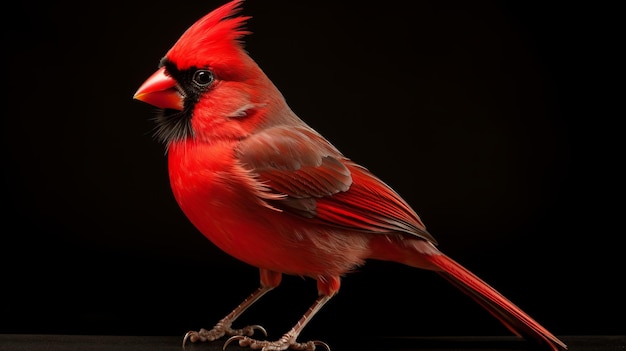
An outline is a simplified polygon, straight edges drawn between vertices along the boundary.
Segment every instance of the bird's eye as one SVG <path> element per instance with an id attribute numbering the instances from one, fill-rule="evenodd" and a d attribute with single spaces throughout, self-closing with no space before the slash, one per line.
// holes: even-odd
<path id="1" fill-rule="evenodd" d="M 205 87 L 211 84 L 214 80 L 214 76 L 212 72 L 208 70 L 197 70 L 194 74 L 192 78 L 194 83 L 200 87 Z"/>

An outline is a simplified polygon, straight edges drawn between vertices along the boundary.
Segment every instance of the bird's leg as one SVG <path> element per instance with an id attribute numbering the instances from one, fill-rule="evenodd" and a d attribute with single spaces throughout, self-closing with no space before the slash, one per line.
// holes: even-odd
<path id="1" fill-rule="evenodd" d="M 311 341 L 300 343 L 296 341 L 297 338 L 306 325 L 317 312 L 322 308 L 324 304 L 330 300 L 331 296 L 325 295 L 319 297 L 315 302 L 300 319 L 293 328 L 276 341 L 263 341 L 253 339 L 247 336 L 239 335 L 234 336 L 227 340 L 224 346 L 224 350 L 228 344 L 235 340 L 239 340 L 239 345 L 244 347 L 248 346 L 252 349 L 256 350 L 260 349 L 263 351 L 280 351 L 290 349 L 304 351 L 312 351 L 316 349 L 316 346 L 321 345 L 328 351 L 330 351 L 330 347 L 325 343 L 321 341 Z"/>
<path id="2" fill-rule="evenodd" d="M 267 331 L 260 325 L 252 325 L 244 327 L 240 329 L 232 329 L 231 326 L 234 321 L 253 304 L 268 292 L 276 287 L 280 284 L 283 274 L 265 269 L 260 269 L 260 287 L 256 290 L 230 313 L 216 324 L 210 331 L 203 328 L 198 331 L 190 331 L 185 334 L 182 345 L 184 351 L 187 340 L 192 342 L 201 341 L 213 341 L 225 335 L 232 336 L 252 336 L 255 330 L 259 330 L 267 337 Z"/>
<path id="3" fill-rule="evenodd" d="M 203 328 L 198 331 L 190 331 L 185 334 L 183 341 L 183 350 L 187 341 L 195 342 L 199 341 L 203 342 L 208 341 L 213 341 L 225 335 L 232 336 L 244 335 L 251 336 L 255 330 L 260 330 L 263 334 L 267 335 L 265 329 L 259 325 L 252 325 L 239 329 L 232 329 L 231 326 L 234 321 L 249 307 L 266 293 L 274 288 L 273 286 L 261 286 L 248 297 L 230 313 L 222 319 L 210 330 L 205 329 Z"/>

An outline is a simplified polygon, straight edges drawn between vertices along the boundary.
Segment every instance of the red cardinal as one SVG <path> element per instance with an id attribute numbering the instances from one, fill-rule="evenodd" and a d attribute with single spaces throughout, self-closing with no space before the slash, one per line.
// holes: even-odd
<path id="1" fill-rule="evenodd" d="M 314 350 L 319 344 L 329 349 L 322 341 L 297 342 L 297 338 L 307 323 L 340 290 L 340 278 L 371 259 L 391 261 L 436 272 L 472 298 L 517 335 L 530 339 L 552 350 L 566 350 L 565 344 L 485 282 L 437 249 L 436 242 L 412 208 L 391 188 L 365 168 L 347 158 L 323 137 L 305 123 L 291 110 L 280 92 L 245 51 L 240 40 L 248 32 L 242 27 L 249 17 L 236 16 L 242 0 L 236 0 L 225 4 L 202 18 L 185 32 L 160 62 L 160 67 L 137 91 L 134 98 L 158 107 L 161 111 L 156 120 L 156 136 L 166 144 L 171 187 L 179 206 L 196 228 L 222 250 L 236 258 L 260 269 L 260 287 L 238 307 L 209 330 L 187 332 L 183 342 L 214 340 L 226 335 L 253 349 L 272 350 Z M 233 329 L 232 324 L 245 310 L 263 295 L 279 285 L 283 273 L 316 278 L 319 297 L 293 328 L 276 341 L 255 340 L 250 337 L 256 329 L 265 332 L 259 325 Z"/>

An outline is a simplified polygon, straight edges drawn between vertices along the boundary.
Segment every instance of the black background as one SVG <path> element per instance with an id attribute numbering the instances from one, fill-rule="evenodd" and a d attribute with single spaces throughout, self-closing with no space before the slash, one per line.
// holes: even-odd
<path id="1" fill-rule="evenodd" d="M 246 38 L 246 48 L 283 93 L 294 111 L 354 160 L 368 167 L 406 198 L 440 242 L 440 249 L 477 273 L 557 335 L 624 334 L 623 261 L 620 243 L 623 236 L 622 147 L 623 90 L 616 55 L 623 41 L 618 34 L 617 10 L 601 4 L 468 2 L 246 1 L 243 13 L 253 16 L 247 27 L 254 33 Z M 2 209 L 0 333 L 32 333 L 182 335 L 188 330 L 211 326 L 258 286 L 257 271 L 219 251 L 189 224 L 170 194 L 163 146 L 152 139 L 152 107 L 131 99 L 136 89 L 156 68 L 159 60 L 188 26 L 223 1 L 82 2 L 24 2 L 3 13 Z M 331 341 L 343 331 L 359 335 L 510 335 L 497 321 L 435 274 L 384 262 L 371 262 L 343 280 L 342 290 L 310 324 L 302 336 Z M 287 277 L 281 286 L 243 316 L 239 324 L 260 323 L 276 338 L 292 326 L 317 295 L 313 280 Z"/>

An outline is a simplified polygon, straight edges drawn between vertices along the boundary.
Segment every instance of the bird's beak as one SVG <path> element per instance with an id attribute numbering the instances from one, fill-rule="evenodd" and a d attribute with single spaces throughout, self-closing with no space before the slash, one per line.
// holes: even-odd
<path id="1" fill-rule="evenodd" d="M 183 111 L 183 97 L 176 87 L 177 83 L 172 77 L 166 74 L 165 67 L 161 67 L 141 85 L 133 97 L 133 98 L 160 108 L 165 108 Z"/>

